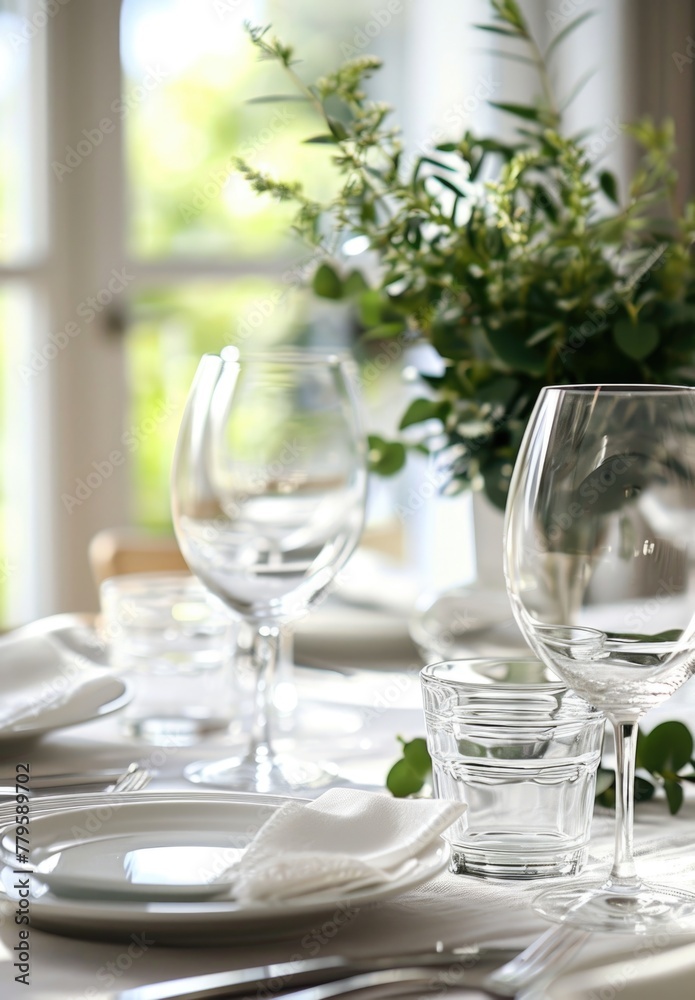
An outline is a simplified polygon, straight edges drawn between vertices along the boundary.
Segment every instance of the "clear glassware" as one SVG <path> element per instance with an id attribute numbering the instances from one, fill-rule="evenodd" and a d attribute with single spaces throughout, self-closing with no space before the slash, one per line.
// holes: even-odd
<path id="1" fill-rule="evenodd" d="M 108 643 L 110 665 L 127 676 L 133 686 L 135 696 L 120 716 L 121 726 L 127 734 L 152 743 L 194 743 L 209 733 L 227 730 L 235 713 L 235 676 L 233 667 L 237 645 L 238 624 L 223 605 L 194 577 L 184 572 L 127 574 L 104 580 L 100 587 L 101 620 L 100 633 Z"/>
<path id="2" fill-rule="evenodd" d="M 535 907 L 548 918 L 592 929 L 647 933 L 668 924 L 692 925 L 695 915 L 695 895 L 675 887 L 646 884 L 637 875 L 632 855 L 635 757 L 639 718 L 650 708 L 665 700 L 691 676 L 695 662 L 695 577 L 692 555 L 695 542 L 695 390 L 673 386 L 592 385 L 544 388 L 540 395 L 523 440 L 510 487 L 505 526 L 505 574 L 514 612 L 529 646 L 578 694 L 604 712 L 614 726 L 617 762 L 616 847 L 613 869 L 606 884 L 558 888 L 540 896 Z"/>
<path id="3" fill-rule="evenodd" d="M 435 796 L 467 803 L 467 810 L 443 835 L 451 846 L 450 869 L 453 873 L 519 880 L 575 875 L 582 869 L 587 856 L 597 771 L 600 761 L 605 717 L 568 689 L 538 660 L 509 657 L 460 659 L 427 665 L 421 673 L 428 746 L 432 759 Z"/>
<path id="4" fill-rule="evenodd" d="M 254 629 L 252 656 L 257 684 L 256 706 L 247 754 L 240 758 L 193 765 L 186 773 L 192 780 L 269 793 L 321 786 L 335 777 L 319 765 L 274 753 L 271 735 L 272 694 L 282 626 L 297 620 L 322 597 L 355 548 L 362 532 L 366 490 L 366 447 L 350 361 L 339 355 L 296 350 L 241 355 L 236 348 L 226 348 L 221 356 L 205 355 L 200 362 L 179 432 L 172 474 L 172 510 L 177 539 L 190 569 L 236 614 Z"/>

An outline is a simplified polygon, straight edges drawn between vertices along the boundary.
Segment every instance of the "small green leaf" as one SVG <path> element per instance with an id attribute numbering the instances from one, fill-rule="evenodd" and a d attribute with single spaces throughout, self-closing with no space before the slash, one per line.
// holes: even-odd
<path id="1" fill-rule="evenodd" d="M 505 459 L 496 459 L 483 467 L 481 470 L 484 482 L 484 493 L 496 508 L 503 511 L 505 509 L 511 475 L 511 463 Z"/>
<path id="2" fill-rule="evenodd" d="M 334 135 L 330 134 L 325 134 L 312 137 L 304 140 L 304 144 L 336 144 L 338 141 Z"/>
<path id="3" fill-rule="evenodd" d="M 615 808 L 615 804 L 616 794 L 614 785 L 612 785 L 596 796 L 596 802 L 600 805 L 606 808 Z"/>
<path id="4" fill-rule="evenodd" d="M 524 342 L 523 334 L 507 327 L 489 328 L 486 332 L 488 341 L 498 356 L 508 367 L 535 375 L 539 375 L 544 372 L 546 361 L 545 352 L 536 348 L 530 347 Z"/>
<path id="5" fill-rule="evenodd" d="M 450 190 L 459 197 L 465 197 L 458 187 L 446 178 L 436 175 L 431 175 L 427 180 L 434 180 L 438 182 L 443 186 Z"/>
<path id="6" fill-rule="evenodd" d="M 676 815 L 683 804 L 684 795 L 682 787 L 677 781 L 667 780 L 664 784 L 664 788 L 668 803 L 670 815 Z"/>
<path id="7" fill-rule="evenodd" d="M 479 30 L 502 35 L 514 38 L 523 38 L 523 35 L 518 31 L 494 25 L 476 24 L 472 26 L 478 30 Z"/>
<path id="8" fill-rule="evenodd" d="M 623 353 L 634 360 L 642 360 L 651 354 L 660 343 L 660 334 L 658 328 L 652 323 L 639 323 L 633 324 L 628 318 L 617 321 L 613 329 L 613 337 L 616 344 Z"/>
<path id="9" fill-rule="evenodd" d="M 596 69 L 591 69 L 586 72 L 577 82 L 573 87 L 569 94 L 564 99 L 560 107 L 560 111 L 563 112 L 571 105 L 587 84 L 596 74 Z"/>
<path id="10" fill-rule="evenodd" d="M 553 322 L 534 332 L 525 342 L 527 347 L 533 347 L 545 340 L 562 328 L 560 323 Z"/>
<path id="11" fill-rule="evenodd" d="M 410 404 L 402 418 L 399 427 L 401 430 L 418 423 L 433 419 L 440 419 L 442 408 L 441 402 L 425 399 L 416 399 Z"/>
<path id="12" fill-rule="evenodd" d="M 427 163 L 440 169 L 443 169 L 455 172 L 457 168 L 449 164 L 443 163 L 428 156 L 423 155 L 418 158 L 418 163 L 416 169 L 416 173 L 422 163 Z M 453 148 L 456 148 L 454 144 Z"/>
<path id="13" fill-rule="evenodd" d="M 362 293 L 369 290 L 369 286 L 361 272 L 357 270 L 352 270 L 347 277 L 343 285 L 343 295 L 347 297 L 351 297 Z"/>
<path id="14" fill-rule="evenodd" d="M 489 756 L 487 748 L 478 743 L 465 739 L 457 739 L 457 749 L 459 754 L 464 757 L 477 758 Z"/>
<path id="15" fill-rule="evenodd" d="M 635 802 L 649 801 L 654 796 L 656 789 L 655 785 L 648 780 L 638 776 L 635 779 L 635 783 L 634 787 L 635 791 Z"/>
<path id="16" fill-rule="evenodd" d="M 547 60 L 567 36 L 579 27 L 583 23 L 596 14 L 596 11 L 588 11 L 575 19 L 557 34 L 548 46 L 546 50 L 544 58 Z"/>
<path id="17" fill-rule="evenodd" d="M 506 112 L 515 116 L 528 120 L 539 122 L 541 118 L 541 114 L 538 108 L 531 106 L 513 103 L 499 102 L 489 102 L 490 106 Z"/>
<path id="18" fill-rule="evenodd" d="M 348 133 L 345 127 L 341 121 L 331 116 L 327 116 L 327 121 L 332 134 L 338 141 L 348 138 Z"/>
<path id="19" fill-rule="evenodd" d="M 321 297 L 336 300 L 341 299 L 343 294 L 343 284 L 341 279 L 334 269 L 328 263 L 322 263 L 318 268 L 315 273 L 312 286 L 315 294 Z"/>
<path id="20" fill-rule="evenodd" d="M 403 444 L 399 442 L 388 442 L 376 435 L 370 435 L 368 439 L 369 454 L 368 454 L 370 470 L 382 476 L 390 476 L 395 474 L 403 468 L 406 460 L 406 450 Z"/>
<path id="21" fill-rule="evenodd" d="M 617 183 L 617 180 L 614 174 L 609 171 L 605 170 L 599 174 L 599 182 L 601 189 L 610 200 L 616 204 L 619 203 Z"/>
<path id="22" fill-rule="evenodd" d="M 364 326 L 368 328 L 374 327 L 382 321 L 383 312 L 387 305 L 383 295 L 379 291 L 373 290 L 369 290 L 360 296 L 359 301 L 359 311 L 360 319 Z"/>
<path id="23" fill-rule="evenodd" d="M 693 752 L 693 738 L 687 726 L 677 721 L 662 723 L 640 740 L 640 760 L 642 765 L 653 773 L 662 773 L 666 771 L 677 773 L 685 764 L 689 763 Z"/>
<path id="24" fill-rule="evenodd" d="M 386 781 L 386 786 L 393 796 L 402 798 L 420 791 L 425 783 L 425 778 L 415 773 L 409 764 L 405 759 L 399 759 L 392 767 L 388 773 Z"/>
<path id="25" fill-rule="evenodd" d="M 415 774 L 425 779 L 429 776 L 432 768 L 432 763 L 425 738 L 416 738 L 409 742 L 403 744 L 403 756 Z"/>
<path id="26" fill-rule="evenodd" d="M 520 387 L 520 381 L 510 376 L 498 376 L 478 386 L 475 393 L 476 401 L 480 404 L 488 403 L 500 405 L 507 409 L 514 398 L 518 394 Z"/>
<path id="27" fill-rule="evenodd" d="M 362 338 L 365 341 L 369 341 L 389 339 L 399 336 L 403 332 L 405 328 L 402 321 L 380 324 L 367 331 Z"/>

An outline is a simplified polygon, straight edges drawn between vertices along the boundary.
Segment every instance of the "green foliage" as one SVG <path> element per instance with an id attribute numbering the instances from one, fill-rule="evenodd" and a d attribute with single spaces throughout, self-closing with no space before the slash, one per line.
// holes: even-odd
<path id="1" fill-rule="evenodd" d="M 693 736 L 687 727 L 679 721 L 661 723 L 648 734 L 639 732 L 637 755 L 637 768 L 650 772 L 651 780 L 638 775 L 635 779 L 635 799 L 637 803 L 650 800 L 659 786 L 663 788 L 670 813 L 674 815 L 680 810 L 684 797 L 682 781 L 695 782 L 695 762 L 693 758 Z M 403 749 L 402 758 L 395 763 L 387 775 L 386 786 L 395 797 L 403 797 L 420 792 L 431 773 L 431 759 L 424 738 L 417 738 L 407 743 L 399 736 Z M 595 796 L 598 804 L 610 808 L 615 807 L 615 772 L 601 767 L 597 773 Z M 459 746 L 459 750 L 470 756 L 481 756 L 480 747 L 468 742 L 465 747 Z M 684 767 L 690 768 L 687 774 L 680 773 Z"/>
<path id="2" fill-rule="evenodd" d="M 399 737 L 403 750 L 402 758 L 397 761 L 389 771 L 386 782 L 388 790 L 396 797 L 405 797 L 420 792 L 424 786 L 431 773 L 431 760 L 424 738 L 417 738 L 408 742 Z"/>
<path id="3" fill-rule="evenodd" d="M 480 30 L 513 40 L 516 51 L 500 53 L 536 66 L 540 94 L 532 104 L 494 102 L 517 126 L 511 143 L 465 131 L 423 155 L 405 157 L 398 130 L 387 123 L 390 108 L 367 97 L 364 83 L 381 65 L 373 56 L 360 56 L 312 85 L 297 77 L 293 52 L 262 29 L 250 28 L 251 37 L 263 57 L 280 62 L 322 121 L 324 129 L 308 140 L 324 144 L 343 182 L 327 205 L 309 201 L 299 185 L 291 186 L 244 168 L 255 190 L 298 205 L 295 229 L 317 246 L 329 228 L 341 237 L 366 236 L 381 265 L 379 287 L 365 293 L 357 311 L 368 336 L 429 340 L 445 361 L 444 376 L 424 379 L 435 401 L 446 404 L 446 421 L 434 438 L 424 428 L 422 440 L 433 450 L 445 449 L 451 478 L 461 487 L 485 488 L 492 501 L 503 507 L 512 464 L 535 399 L 543 385 L 634 381 L 695 383 L 695 273 L 691 252 L 695 228 L 695 203 L 677 204 L 673 123 L 657 125 L 645 118 L 626 130 L 643 152 L 627 190 L 621 194 L 614 175 L 592 165 L 586 139 L 562 133 L 562 108 L 554 96 L 549 69 L 565 37 L 592 14 L 583 13 L 558 34 L 543 55 L 537 46 L 518 2 L 491 0 L 492 21 Z M 321 266 L 314 285 L 316 293 L 335 299 L 342 266 L 333 262 L 334 281 Z"/>
<path id="4" fill-rule="evenodd" d="M 403 468 L 406 460 L 406 448 L 401 442 L 389 442 L 376 435 L 370 435 L 368 439 L 368 457 L 370 470 L 384 476 L 390 476 L 395 474 Z"/>

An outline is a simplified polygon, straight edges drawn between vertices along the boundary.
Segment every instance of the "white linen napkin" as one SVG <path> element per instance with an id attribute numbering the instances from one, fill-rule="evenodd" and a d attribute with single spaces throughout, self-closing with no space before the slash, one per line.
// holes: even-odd
<path id="1" fill-rule="evenodd" d="M 123 683 L 103 667 L 95 666 L 85 658 L 64 649 L 48 635 L 20 633 L 0 638 L 0 731 L 19 731 L 40 719 L 44 725 L 55 727 L 75 722 L 74 704 L 78 697 L 84 719 L 96 713 L 104 702 L 123 693 Z"/>
<path id="2" fill-rule="evenodd" d="M 234 879 L 234 894 L 242 903 L 298 898 L 328 890 L 353 891 L 360 888 L 388 883 L 404 874 L 415 865 L 418 854 L 438 841 L 439 837 L 466 809 L 465 804 L 436 800 L 407 800 L 355 789 L 335 788 L 309 803 L 291 802 L 281 807 L 261 828 L 236 867 L 225 875 Z"/>
<path id="3" fill-rule="evenodd" d="M 48 706 L 52 707 L 66 700 L 71 686 L 65 678 L 60 685 L 54 682 L 61 677 L 62 658 L 58 649 L 49 638 L 42 636 L 15 637 L 11 635 L 0 639 L 0 690 L 2 694 L 2 704 L 0 708 L 0 728 L 8 728 L 35 717 Z"/>

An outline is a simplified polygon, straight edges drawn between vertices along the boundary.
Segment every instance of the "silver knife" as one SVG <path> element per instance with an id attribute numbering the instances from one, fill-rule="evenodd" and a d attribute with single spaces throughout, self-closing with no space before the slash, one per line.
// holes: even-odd
<path id="1" fill-rule="evenodd" d="M 264 982 L 272 981 L 274 992 L 292 987 L 309 986 L 368 972 L 418 966 L 444 969 L 461 970 L 461 985 L 465 986 L 465 974 L 477 964 L 485 962 L 500 962 L 516 953 L 518 949 L 496 948 L 481 948 L 471 946 L 440 952 L 431 951 L 423 954 L 410 954 L 370 959 L 353 959 L 337 956 L 282 963 L 182 978 L 131 988 L 114 994 L 113 1000 L 209 1000 L 216 997 L 242 997 L 251 989 Z"/>

